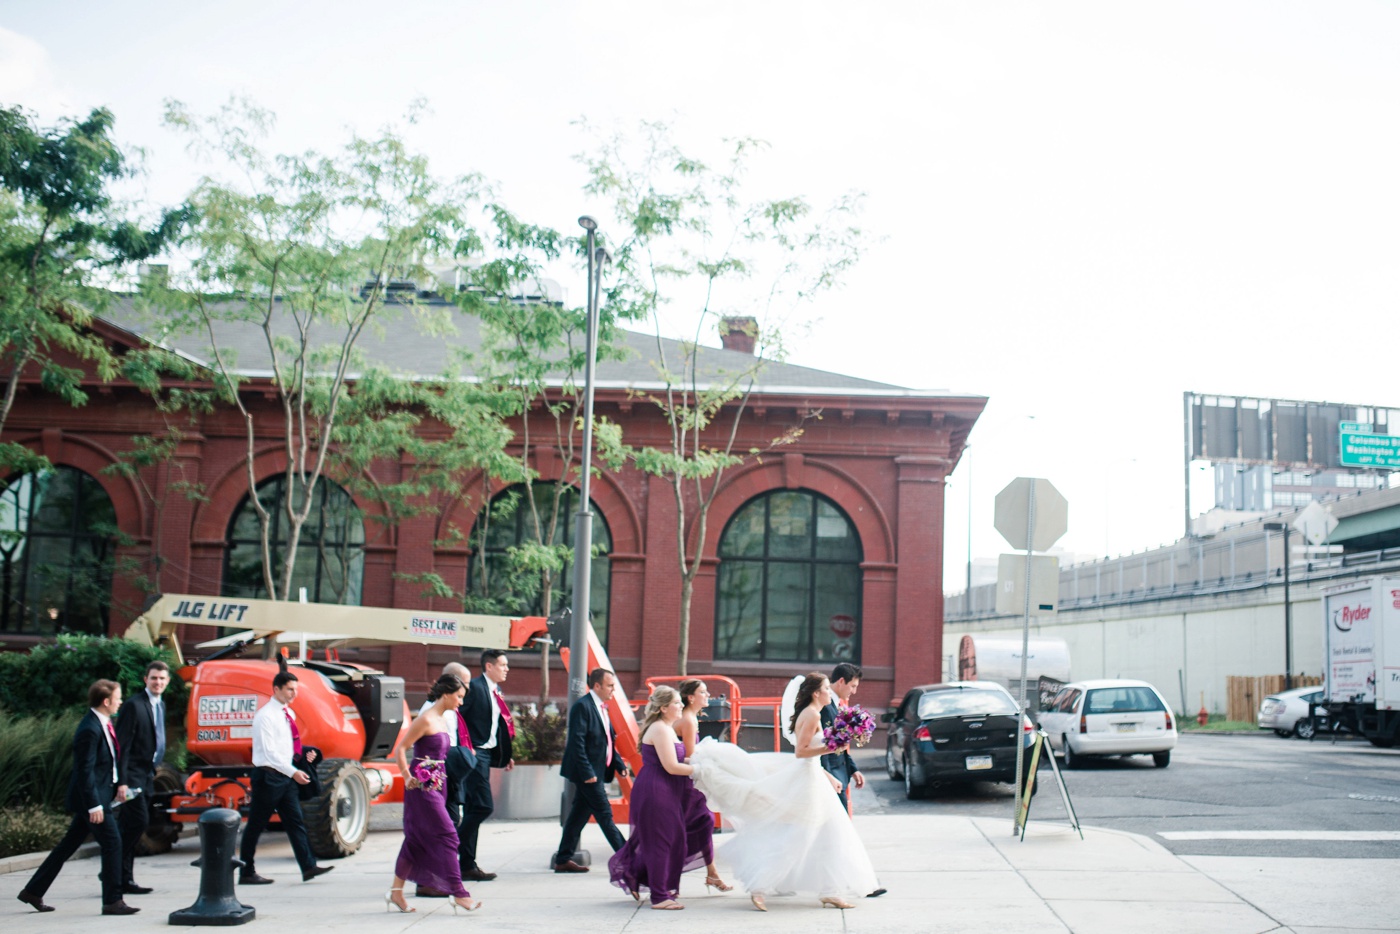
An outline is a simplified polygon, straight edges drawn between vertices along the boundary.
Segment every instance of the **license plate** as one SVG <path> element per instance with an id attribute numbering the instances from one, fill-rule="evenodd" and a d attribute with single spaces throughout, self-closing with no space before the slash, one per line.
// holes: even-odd
<path id="1" fill-rule="evenodd" d="M 966 761 L 966 770 L 984 770 L 992 768 L 992 756 L 967 756 Z"/>
<path id="2" fill-rule="evenodd" d="M 1136 732 L 1136 723 L 1120 723 L 1116 725 L 1117 732 L 1122 733 L 1127 733 Z"/>

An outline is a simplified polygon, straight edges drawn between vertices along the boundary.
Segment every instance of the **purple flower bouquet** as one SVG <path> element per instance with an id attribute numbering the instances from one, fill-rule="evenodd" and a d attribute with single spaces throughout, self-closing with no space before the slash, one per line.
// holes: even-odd
<path id="1" fill-rule="evenodd" d="M 859 705 L 851 705 L 837 713 L 831 726 L 826 728 L 823 733 L 824 744 L 828 750 L 835 750 L 848 745 L 859 747 L 864 746 L 870 739 L 876 727 L 874 718 Z"/>
<path id="2" fill-rule="evenodd" d="M 422 789 L 434 791 L 442 791 L 445 786 L 446 776 L 443 761 L 425 759 L 414 765 L 410 773 L 419 783 Z"/>

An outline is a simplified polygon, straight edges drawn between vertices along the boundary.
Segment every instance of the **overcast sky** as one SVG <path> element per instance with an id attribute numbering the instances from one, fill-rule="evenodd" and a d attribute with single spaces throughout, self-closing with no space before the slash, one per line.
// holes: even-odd
<path id="1" fill-rule="evenodd" d="M 106 105 L 116 113 L 118 138 L 149 150 L 145 195 L 153 202 L 178 202 L 201 171 L 159 121 L 164 98 L 177 98 L 206 113 L 239 92 L 278 113 L 274 149 L 333 148 L 351 126 L 367 133 L 400 119 L 412 99 L 425 96 L 432 112 L 408 134 L 441 174 L 475 171 L 497 181 L 504 200 L 527 218 L 573 232 L 578 214 L 607 212 L 581 195 L 582 171 L 572 157 L 589 145 L 573 120 L 626 129 L 642 119 L 672 119 L 684 144 L 717 156 L 724 137 L 751 135 L 770 142 L 754 190 L 824 202 L 854 188 L 867 194 L 863 223 L 879 240 L 841 289 L 808 311 L 815 326 L 793 338 L 790 361 L 921 389 L 949 389 L 991 398 L 948 491 L 947 590 L 961 589 L 972 487 L 973 556 L 1009 550 L 992 528 L 992 496 L 1016 475 L 1048 477 L 1070 501 L 1067 551 L 1091 554 L 1125 553 L 1172 540 L 1182 533 L 1182 391 L 1400 406 L 1393 349 L 1400 262 L 1400 5 L 1369 2 L 1040 3 L 737 3 L 213 2 L 0 0 L 0 105 L 22 104 L 49 120 Z M 581 302 L 579 278 L 564 268 L 556 272 Z"/>

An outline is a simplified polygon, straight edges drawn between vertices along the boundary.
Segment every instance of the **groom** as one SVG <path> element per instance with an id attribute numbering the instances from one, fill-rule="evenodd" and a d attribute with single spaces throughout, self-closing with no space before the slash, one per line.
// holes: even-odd
<path id="1" fill-rule="evenodd" d="M 824 730 L 832 726 L 839 711 L 847 707 L 857 691 L 863 674 L 862 669 L 852 663 L 839 663 L 834 667 L 829 679 L 833 701 L 820 710 L 821 723 Z M 844 809 L 849 813 L 849 788 L 853 783 L 856 789 L 864 788 L 865 779 L 847 750 L 836 753 L 821 756 L 822 767 L 832 775 L 840 785 L 838 796 Z M 877 897 L 886 893 L 885 887 L 878 887 L 866 897 Z"/>

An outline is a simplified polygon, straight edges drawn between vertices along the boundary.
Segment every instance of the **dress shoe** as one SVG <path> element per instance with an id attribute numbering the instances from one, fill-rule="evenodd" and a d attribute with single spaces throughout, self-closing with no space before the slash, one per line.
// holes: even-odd
<path id="1" fill-rule="evenodd" d="M 121 890 L 122 894 L 141 895 L 148 894 L 154 891 L 153 888 L 139 885 L 133 882 L 128 882 L 122 886 Z"/>
<path id="2" fill-rule="evenodd" d="M 865 897 L 872 898 L 879 897 L 887 893 L 887 889 L 883 887 L 878 887 Z"/>
<path id="3" fill-rule="evenodd" d="M 140 908 L 127 905 L 124 901 L 119 901 L 112 903 L 103 905 L 101 915 L 132 915 L 140 911 Z"/>
<path id="4" fill-rule="evenodd" d="M 491 881 L 497 878 L 497 873 L 487 872 L 475 867 L 474 869 L 463 871 L 462 876 L 463 881 L 476 881 L 480 882 Z"/>
<path id="5" fill-rule="evenodd" d="M 449 893 L 429 887 L 421 885 L 416 887 L 415 892 L 415 897 L 430 898 L 447 898 Z"/>
<path id="6" fill-rule="evenodd" d="M 304 882 L 308 882 L 316 877 L 329 872 L 336 867 L 330 866 L 315 866 L 301 874 Z"/>
<path id="7" fill-rule="evenodd" d="M 261 885 L 272 884 L 275 880 L 258 875 L 256 872 L 242 873 L 238 880 L 238 884 L 243 885 Z"/>
<path id="8" fill-rule="evenodd" d="M 554 873 L 585 873 L 589 871 L 589 867 L 582 866 L 572 860 L 568 860 L 561 862 L 556 862 L 553 866 Z"/>
<path id="9" fill-rule="evenodd" d="M 16 895 L 17 899 L 24 903 L 29 905 L 39 912 L 50 912 L 55 910 L 54 906 L 48 905 L 44 903 L 41 896 L 32 894 L 26 890 L 22 890 Z"/>

